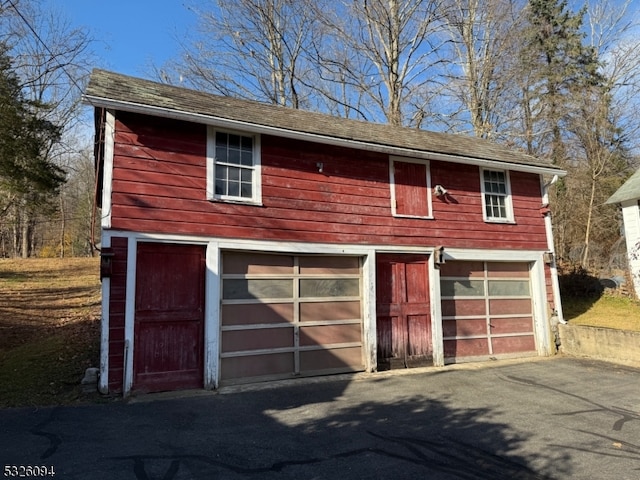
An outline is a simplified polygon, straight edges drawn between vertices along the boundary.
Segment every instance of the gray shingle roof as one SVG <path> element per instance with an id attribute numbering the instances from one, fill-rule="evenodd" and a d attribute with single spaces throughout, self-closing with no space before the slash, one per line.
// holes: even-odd
<path id="1" fill-rule="evenodd" d="M 469 159 L 476 159 L 549 169 L 549 173 L 565 174 L 563 170 L 533 157 L 488 141 L 469 136 L 448 134 L 335 117 L 324 114 L 294 109 L 263 103 L 221 96 L 164 84 L 97 69 L 92 72 L 84 97 L 86 102 L 93 105 L 121 109 L 148 110 L 150 114 L 170 116 L 171 112 L 187 114 L 204 119 L 222 119 L 260 127 L 266 127 L 281 131 L 312 135 L 321 138 L 353 141 L 373 146 L 395 148 L 418 152 L 451 155 Z"/>
<path id="2" fill-rule="evenodd" d="M 640 199 L 640 170 L 637 170 L 604 204 L 615 204 L 631 200 Z"/>

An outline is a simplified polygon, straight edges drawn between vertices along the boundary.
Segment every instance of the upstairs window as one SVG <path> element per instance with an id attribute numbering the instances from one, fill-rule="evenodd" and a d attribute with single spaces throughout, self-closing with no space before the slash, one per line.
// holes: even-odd
<path id="1" fill-rule="evenodd" d="M 393 156 L 390 160 L 390 176 L 392 211 L 393 216 L 417 218 L 432 218 L 430 188 L 430 174 L 429 163 L 424 161 L 413 161 Z"/>
<path id="2" fill-rule="evenodd" d="M 484 216 L 485 221 L 492 222 L 512 222 L 514 221 L 508 172 L 499 170 L 495 170 L 481 169 Z"/>
<path id="3" fill-rule="evenodd" d="M 260 202 L 260 151 L 259 136 L 225 131 L 216 130 L 210 127 L 208 131 L 207 154 L 207 198 L 211 200 L 220 200 L 256 203 Z"/>

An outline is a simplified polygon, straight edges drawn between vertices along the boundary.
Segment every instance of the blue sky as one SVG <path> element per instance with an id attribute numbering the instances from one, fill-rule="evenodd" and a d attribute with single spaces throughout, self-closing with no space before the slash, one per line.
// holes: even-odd
<path id="1" fill-rule="evenodd" d="M 194 27 L 196 18 L 185 6 L 184 0 L 45 0 L 51 5 L 65 15 L 74 26 L 88 28 L 96 42 L 94 46 L 96 53 L 100 58 L 100 64 L 95 66 L 125 74 L 142 77 L 148 77 L 151 63 L 160 66 L 168 59 L 176 56 L 178 52 L 177 37 L 182 37 L 189 29 Z"/>

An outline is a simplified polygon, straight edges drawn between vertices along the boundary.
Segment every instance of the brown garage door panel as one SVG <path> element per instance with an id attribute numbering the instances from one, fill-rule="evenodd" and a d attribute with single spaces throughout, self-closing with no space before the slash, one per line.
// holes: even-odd
<path id="1" fill-rule="evenodd" d="M 304 275 L 311 274 L 327 275 L 342 274 L 350 274 L 355 275 L 359 274 L 360 268 L 358 257 L 338 257 L 316 256 L 301 256 L 299 260 L 300 273 Z"/>
<path id="2" fill-rule="evenodd" d="M 533 321 L 532 317 L 524 317 L 518 318 L 510 317 L 508 318 L 490 318 L 491 335 L 518 333 L 525 333 L 533 336 Z"/>
<path id="3" fill-rule="evenodd" d="M 300 303 L 300 322 L 325 321 L 359 319 L 361 316 L 359 301 L 330 301 L 328 302 L 308 302 Z"/>
<path id="4" fill-rule="evenodd" d="M 442 315 L 446 317 L 461 316 L 485 315 L 486 311 L 486 304 L 484 299 L 469 300 L 469 299 L 446 299 L 442 301 Z"/>
<path id="5" fill-rule="evenodd" d="M 326 350 L 327 349 L 302 351 L 300 353 L 300 368 L 301 374 L 308 374 L 314 372 L 321 372 L 329 369 L 333 369 L 337 371 L 342 370 L 346 371 L 351 370 L 361 370 L 365 367 L 363 365 L 362 352 L 360 347 L 354 347 L 350 348 L 341 348 Z"/>
<path id="6" fill-rule="evenodd" d="M 244 379 L 252 377 L 268 376 L 275 376 L 279 375 L 285 377 L 291 376 L 294 369 L 294 354 L 288 352 L 284 353 L 276 353 L 243 357 L 221 358 L 221 376 L 224 380 L 239 379 Z"/>
<path id="7" fill-rule="evenodd" d="M 489 313 L 493 315 L 524 314 L 531 314 L 532 310 L 531 299 L 528 298 L 524 299 L 489 299 Z"/>
<path id="8" fill-rule="evenodd" d="M 490 278 L 497 278 L 504 277 L 529 279 L 529 266 L 527 263 L 515 262 L 487 262 L 487 276 Z"/>
<path id="9" fill-rule="evenodd" d="M 292 303 L 255 303 L 251 304 L 226 304 L 222 306 L 222 326 L 228 326 L 262 324 L 269 324 L 293 322 L 294 315 L 293 311 L 294 307 Z"/>
<path id="10" fill-rule="evenodd" d="M 441 276 L 445 277 L 480 278 L 484 277 L 484 262 L 478 261 L 457 261 L 455 262 L 448 262 L 440 266 Z"/>
<path id="11" fill-rule="evenodd" d="M 492 344 L 494 354 L 505 354 L 531 351 L 535 351 L 536 347 L 534 337 L 530 335 L 525 336 L 493 337 Z"/>
<path id="12" fill-rule="evenodd" d="M 293 257 L 284 255 L 277 255 L 243 252 L 225 252 L 223 259 L 223 269 L 225 274 L 239 274 L 243 275 L 248 274 L 291 274 L 293 271 Z"/>
<path id="13" fill-rule="evenodd" d="M 356 324 L 325 325 L 313 326 L 300 326 L 300 346 L 309 346 L 318 345 L 329 346 L 333 344 L 350 343 L 360 343 L 362 338 L 362 329 L 360 323 Z"/>
<path id="14" fill-rule="evenodd" d="M 260 350 L 283 348 L 293 348 L 294 344 L 294 331 L 292 327 L 289 328 L 249 329 L 226 331 L 222 331 L 222 352 L 225 353 L 241 351 Z"/>
<path id="15" fill-rule="evenodd" d="M 443 337 L 469 336 L 486 335 L 487 329 L 486 322 L 486 318 L 469 319 L 447 319 L 443 321 Z"/>
<path id="16" fill-rule="evenodd" d="M 444 353 L 445 357 L 467 357 L 486 356 L 489 348 L 487 338 L 476 338 L 472 339 L 444 340 Z"/>

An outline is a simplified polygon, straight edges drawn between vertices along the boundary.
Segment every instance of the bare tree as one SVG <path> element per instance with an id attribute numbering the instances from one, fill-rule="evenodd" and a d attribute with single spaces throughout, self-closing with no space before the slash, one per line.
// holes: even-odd
<path id="1" fill-rule="evenodd" d="M 383 120 L 394 125 L 410 125 L 419 126 L 428 114 L 429 95 L 436 89 L 435 65 L 439 63 L 434 55 L 443 42 L 438 19 L 438 0 L 360 0 L 339 4 L 324 16 L 324 23 L 328 26 L 333 42 L 333 49 L 342 53 L 331 57 L 329 52 L 320 60 L 321 68 L 331 72 L 334 78 L 346 85 L 365 101 L 369 111 L 365 112 L 360 108 L 363 118 L 370 120 Z"/>
<path id="2" fill-rule="evenodd" d="M 515 67 L 513 60 L 518 55 L 519 33 L 524 27 L 523 0 L 444 0 L 442 7 L 444 21 L 451 39 L 451 66 L 449 76 L 448 89 L 463 107 L 467 117 L 467 122 L 476 136 L 486 138 L 493 136 L 500 128 L 500 123 L 505 121 L 506 99 L 513 96 L 514 76 L 522 73 Z"/>
<path id="3" fill-rule="evenodd" d="M 582 91 L 574 98 L 579 114 L 572 117 L 569 127 L 574 135 L 577 150 L 574 183 L 580 186 L 584 196 L 585 212 L 582 233 L 582 250 L 581 262 L 584 267 L 592 263 L 594 232 L 602 244 L 601 257 L 595 260 L 600 264 L 607 264 L 609 249 L 619 237 L 619 226 L 612 206 L 602 204 L 621 183 L 630 170 L 636 167 L 632 154 L 640 145 L 637 138 L 640 127 L 637 110 L 640 105 L 640 61 L 635 53 L 640 47 L 640 42 L 637 38 L 640 26 L 629 19 L 628 11 L 631 1 L 614 4 L 608 0 L 600 0 L 587 6 L 586 15 L 588 30 L 588 40 L 602 62 L 602 84 Z"/>
<path id="4" fill-rule="evenodd" d="M 187 85 L 225 95 L 264 101 L 274 104 L 298 108 L 308 101 L 308 90 L 304 85 L 310 66 L 307 55 L 311 45 L 318 42 L 317 38 L 320 34 L 312 8 L 305 1 L 282 0 L 212 0 L 191 8 L 198 14 L 199 27 L 197 34 L 183 42 L 183 55 L 179 61 L 162 69 L 158 72 L 162 80 L 172 83 L 183 82 Z"/>
<path id="5" fill-rule="evenodd" d="M 588 6 L 586 12 L 586 23 L 588 27 L 588 40 L 602 62 L 602 72 L 610 91 L 612 113 L 615 117 L 617 126 L 624 132 L 624 138 L 630 149 L 637 150 L 640 146 L 640 118 L 637 114 L 640 103 L 640 57 L 637 53 L 640 49 L 640 23 L 637 11 L 632 11 L 633 0 L 618 2 L 610 0 L 594 0 Z"/>

